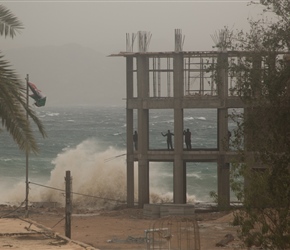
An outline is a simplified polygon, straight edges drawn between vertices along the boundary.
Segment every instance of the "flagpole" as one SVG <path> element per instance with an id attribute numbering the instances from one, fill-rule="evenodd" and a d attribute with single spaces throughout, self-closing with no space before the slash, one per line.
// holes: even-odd
<path id="1" fill-rule="evenodd" d="M 29 166 L 29 153 L 27 147 L 26 149 L 26 190 L 25 207 L 25 217 L 28 218 L 28 202 L 29 186 L 29 182 L 28 178 L 29 170 L 28 172 Z M 27 107 L 26 113 L 26 117 L 28 123 L 28 111 L 27 111 L 29 107 L 29 89 L 28 84 L 29 80 L 29 76 L 27 73 L 26 82 L 26 109 Z"/>

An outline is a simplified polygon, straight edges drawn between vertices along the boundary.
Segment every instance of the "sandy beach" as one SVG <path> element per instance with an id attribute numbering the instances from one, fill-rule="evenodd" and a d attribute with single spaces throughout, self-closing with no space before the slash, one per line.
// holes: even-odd
<path id="1" fill-rule="evenodd" d="M 114 210 L 108 211 L 77 210 L 73 212 L 71 223 L 71 239 L 85 243 L 98 249 L 146 249 L 145 236 L 145 230 L 150 229 L 156 220 L 145 218 L 142 209 L 134 208 L 120 208 Z M 196 213 L 198 223 L 200 236 L 201 249 L 211 250 L 223 248 L 215 245 L 223 239 L 228 234 L 234 235 L 234 240 L 228 243 L 224 248 L 231 249 L 247 249 L 242 247 L 242 243 L 238 240 L 237 233 L 238 228 L 230 225 L 233 215 L 229 212 L 208 212 L 204 213 Z M 29 219 L 45 226 L 62 235 L 65 235 L 65 212 L 64 208 L 49 208 L 41 207 L 37 208 L 29 207 Z M 23 208 L 13 211 L 14 207 L 1 206 L 1 212 L 2 216 L 6 214 L 10 216 L 23 216 L 24 212 Z"/>

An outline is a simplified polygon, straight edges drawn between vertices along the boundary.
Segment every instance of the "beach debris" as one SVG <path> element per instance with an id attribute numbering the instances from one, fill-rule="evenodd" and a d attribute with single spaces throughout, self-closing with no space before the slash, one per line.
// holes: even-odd
<path id="1" fill-rule="evenodd" d="M 67 244 L 69 242 L 67 240 L 61 239 L 62 240 L 58 240 L 50 242 L 49 245 L 51 245 L 58 246 Z"/>
<path id="2" fill-rule="evenodd" d="M 115 238 L 107 240 L 107 243 L 126 243 L 141 244 L 145 243 L 146 239 L 143 237 L 137 237 L 129 236 L 125 239 L 119 239 Z"/>
<path id="3" fill-rule="evenodd" d="M 224 238 L 220 241 L 217 243 L 216 244 L 217 247 L 223 247 L 225 246 L 230 242 L 234 240 L 234 236 L 231 234 L 226 234 Z"/>
<path id="4" fill-rule="evenodd" d="M 143 237 L 136 237 L 128 236 L 126 240 L 126 242 L 130 243 L 134 243 L 141 244 L 145 243 L 146 239 Z"/>

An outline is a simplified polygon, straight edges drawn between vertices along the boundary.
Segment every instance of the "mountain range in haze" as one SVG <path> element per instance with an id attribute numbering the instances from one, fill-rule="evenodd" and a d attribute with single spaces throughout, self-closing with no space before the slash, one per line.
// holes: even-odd
<path id="1" fill-rule="evenodd" d="M 29 73 L 29 80 L 35 84 L 47 97 L 47 105 L 57 106 L 78 105 L 86 105 L 107 106 L 111 105 L 118 106 L 125 105 L 126 82 L 125 75 L 125 58 L 113 57 L 101 53 L 89 48 L 76 44 L 68 44 L 61 46 L 30 47 L 14 49 L 3 51 L 4 55 L 4 59 L 10 62 L 12 68 L 18 73 L 20 78 L 25 82 L 25 78 Z"/>

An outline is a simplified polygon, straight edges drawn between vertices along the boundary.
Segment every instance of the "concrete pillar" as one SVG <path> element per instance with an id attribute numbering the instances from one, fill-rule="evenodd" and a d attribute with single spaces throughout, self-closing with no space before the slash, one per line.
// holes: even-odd
<path id="1" fill-rule="evenodd" d="M 228 149 L 228 112 L 227 108 L 220 108 L 217 112 L 218 120 L 217 118 L 218 126 L 218 148 L 220 155 L 217 162 L 218 166 L 218 174 L 217 172 L 218 178 L 218 204 L 220 208 L 229 207 L 230 203 L 230 184 L 229 180 L 230 176 L 230 172 L 229 171 L 230 167 L 229 163 L 225 163 L 225 154 Z M 228 58 L 227 52 L 222 52 L 218 55 L 217 64 L 217 72 L 218 96 L 221 100 L 224 106 L 228 95 Z"/>
<path id="2" fill-rule="evenodd" d="M 178 108 L 177 110 L 175 107 L 174 114 L 174 168 L 174 188 L 173 193 L 174 203 L 179 204 L 185 204 L 186 202 L 186 164 L 184 164 L 183 157 L 183 109 Z"/>
<path id="3" fill-rule="evenodd" d="M 230 164 L 225 162 L 225 157 L 221 155 L 218 160 L 218 174 L 217 172 L 218 180 L 218 205 L 220 209 L 225 209 L 229 207 L 230 205 Z"/>
<path id="4" fill-rule="evenodd" d="M 227 52 L 222 52 L 218 55 L 217 62 L 217 85 L 218 95 L 223 101 L 223 103 L 225 103 L 225 99 L 228 95 L 228 56 Z"/>
<path id="5" fill-rule="evenodd" d="M 224 206 L 222 207 L 229 206 L 230 204 L 230 185 L 229 181 L 230 175 L 230 168 L 229 163 L 225 163 L 225 153 L 228 149 L 228 113 L 227 109 L 218 109 L 218 146 L 220 154 L 218 161 L 218 200 L 219 206 Z"/>
<path id="6" fill-rule="evenodd" d="M 131 109 L 127 109 L 127 158 L 127 206 L 129 207 L 133 207 L 134 205 L 134 162 L 133 143 L 133 139 L 132 141 L 133 133 L 133 110 Z"/>
<path id="7" fill-rule="evenodd" d="M 253 65 L 252 74 L 251 78 L 252 78 L 251 84 L 252 92 L 252 96 L 256 98 L 260 98 L 262 94 L 261 77 L 262 79 L 262 59 L 260 55 L 256 54 L 254 54 L 252 59 L 253 61 Z M 269 65 L 270 70 L 271 69 L 275 69 L 275 66 L 274 68 L 270 67 L 273 65 Z M 271 70 L 268 71 L 271 73 Z M 275 63 L 275 59 L 274 57 L 274 61 Z"/>
<path id="8" fill-rule="evenodd" d="M 217 110 L 218 134 L 217 142 L 218 144 L 218 150 L 223 153 L 228 150 L 228 139 L 229 141 L 228 134 L 228 109 L 224 108 L 226 109 L 219 109 Z"/>
<path id="9" fill-rule="evenodd" d="M 183 116 L 182 99 L 184 95 L 184 86 L 183 57 L 183 53 L 176 53 L 173 58 L 173 70 L 174 68 L 173 77 L 174 113 L 174 174 L 174 188 L 173 193 L 174 203 L 178 204 L 182 204 L 186 203 L 186 165 L 183 161 L 183 128 L 184 130 L 183 121 Z"/>
<path id="10" fill-rule="evenodd" d="M 139 108 L 138 113 L 138 131 L 140 131 L 138 141 L 139 139 L 138 150 L 138 206 L 142 209 L 144 204 L 149 204 L 150 199 L 149 198 L 149 165 L 148 156 L 147 152 L 148 148 L 149 116 L 148 110 L 141 110 Z"/>
<path id="11" fill-rule="evenodd" d="M 218 159 L 218 194 L 218 203 L 219 207 L 224 208 L 229 207 L 230 205 L 230 164 L 225 162 L 225 153 L 228 148 L 228 114 L 227 109 L 218 109 L 218 146 L 220 154 L 219 158 Z"/>
<path id="12" fill-rule="evenodd" d="M 128 99 L 132 98 L 133 96 L 133 57 L 127 57 L 126 60 L 126 90 L 127 94 L 126 113 L 126 120 L 127 128 L 126 126 L 127 138 L 127 192 L 127 206 L 129 207 L 133 207 L 134 205 L 134 165 L 133 132 L 133 109 L 128 109 Z"/>
<path id="13" fill-rule="evenodd" d="M 143 208 L 144 204 L 149 204 L 150 199 L 149 198 L 149 161 L 145 159 L 144 160 L 140 159 L 139 158 L 138 165 L 138 206 L 139 208 Z"/>
<path id="14" fill-rule="evenodd" d="M 149 59 L 145 56 L 137 56 L 137 80 L 138 116 L 138 206 L 143 209 L 143 205 L 149 203 L 149 162 L 148 158 L 149 140 L 149 110 L 144 108 L 144 101 L 146 101 L 149 96 Z"/>
<path id="15" fill-rule="evenodd" d="M 186 204 L 187 201 L 186 196 L 186 162 L 181 159 L 177 159 L 175 156 L 174 167 L 174 191 L 173 195 L 174 203 L 177 204 Z"/>

